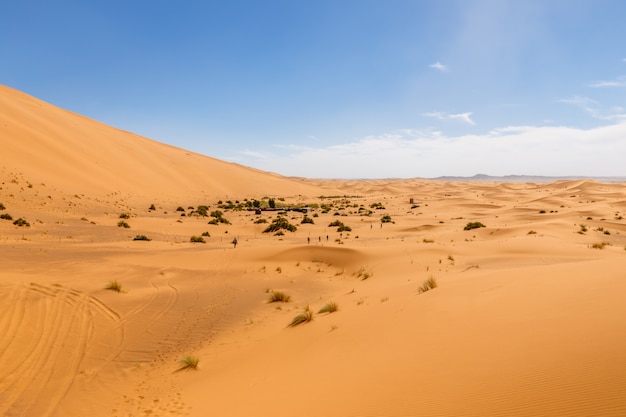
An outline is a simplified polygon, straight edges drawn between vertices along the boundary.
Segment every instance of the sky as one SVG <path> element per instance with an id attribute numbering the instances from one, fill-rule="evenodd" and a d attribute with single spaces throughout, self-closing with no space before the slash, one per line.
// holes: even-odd
<path id="1" fill-rule="evenodd" d="M 104 1 L 34 0 L 30 1 L 3 1 L 0 13 L 0 82 L 50 103 L 113 126 L 198 153 L 284 175 L 317 178 L 402 178 L 475 175 L 626 176 L 626 2 L 619 0 L 209 0 L 110 0 Z"/>

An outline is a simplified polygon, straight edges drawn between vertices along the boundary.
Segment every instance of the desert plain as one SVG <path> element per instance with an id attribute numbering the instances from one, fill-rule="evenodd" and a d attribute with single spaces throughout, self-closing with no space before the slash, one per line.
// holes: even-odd
<path id="1" fill-rule="evenodd" d="M 473 182 L 422 180 L 317 180 L 285 177 L 210 158 L 121 131 L 51 105 L 7 87 L 0 87 L 0 330 L 0 416 L 290 416 L 383 417 L 410 416 L 625 416 L 626 408 L 626 185 L 586 179 L 548 182 Z M 265 232 L 279 219 L 297 229 Z M 303 312 L 304 323 L 289 326 Z"/>

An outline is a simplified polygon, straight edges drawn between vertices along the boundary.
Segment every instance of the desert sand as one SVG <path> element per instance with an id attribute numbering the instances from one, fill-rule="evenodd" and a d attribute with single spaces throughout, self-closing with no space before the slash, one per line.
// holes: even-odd
<path id="1" fill-rule="evenodd" d="M 576 180 L 547 183 L 483 183 L 416 180 L 327 181 L 287 178 L 210 158 L 124 132 L 51 105 L 6 87 L 0 87 L 0 226 L 0 415 L 7 416 L 338 416 L 625 416 L 626 404 L 626 184 Z M 264 232 L 279 216 L 298 228 L 278 235 Z M 308 308 L 313 320 L 291 327 L 292 320 Z M 289 302 L 268 302 L 273 291 L 289 295 Z M 184 368 L 181 357 L 197 358 L 197 368 Z M 338 311 L 317 313 L 327 303 L 335 303 Z M 254 212 L 254 205 L 268 209 L 271 200 L 279 210 Z M 463 230 L 476 221 L 485 227 Z M 429 279 L 437 286 L 420 290 Z M 338 232 L 337 220 L 350 229 Z M 119 291 L 105 288 L 116 282 Z"/>

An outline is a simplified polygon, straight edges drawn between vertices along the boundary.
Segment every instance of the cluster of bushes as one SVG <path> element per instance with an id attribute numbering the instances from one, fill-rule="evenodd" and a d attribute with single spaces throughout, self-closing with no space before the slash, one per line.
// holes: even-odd
<path id="1" fill-rule="evenodd" d="M 272 222 L 263 232 L 264 233 L 278 232 L 282 230 L 286 230 L 294 233 L 297 229 L 297 227 L 289 223 L 289 221 L 285 218 L 280 216 L 275 219 Z"/>
<path id="2" fill-rule="evenodd" d="M 224 224 L 232 224 L 227 219 L 223 217 L 223 212 L 218 210 L 210 212 L 210 216 L 214 218 L 210 221 L 207 223 L 216 225 L 221 223 Z"/>
<path id="3" fill-rule="evenodd" d="M 337 232 L 349 231 L 353 230 L 348 226 L 347 226 L 340 221 L 338 220 L 334 221 L 329 224 L 329 227 L 338 227 Z"/>

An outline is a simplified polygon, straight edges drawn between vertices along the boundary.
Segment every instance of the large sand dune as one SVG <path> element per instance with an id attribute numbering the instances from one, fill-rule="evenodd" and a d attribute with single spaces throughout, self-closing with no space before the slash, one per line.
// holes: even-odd
<path id="1" fill-rule="evenodd" d="M 0 91 L 0 200 L 2 204 L 0 229 L 0 415 L 13 416 L 376 416 L 626 416 L 626 186 L 585 180 L 559 181 L 547 184 L 426 181 L 422 180 L 316 181 L 288 179 L 197 155 L 116 130 L 3 87 Z M 280 236 L 262 232 L 279 213 L 246 211 L 254 198 L 267 207 L 265 196 L 275 198 L 278 206 L 308 206 L 313 224 L 300 224 L 305 215 L 291 210 L 284 215 L 298 230 Z M 214 217 L 198 214 L 199 204 L 221 212 L 229 223 L 207 224 Z M 182 370 L 178 360 L 185 354 L 199 358 L 198 370 Z M 286 325 L 308 307 L 313 321 L 290 328 Z M 290 302 L 268 303 L 272 291 L 287 293 Z M 336 313 L 317 313 L 330 301 L 338 305 Z M 438 287 L 420 293 L 419 289 L 430 277 Z M 329 225 L 337 220 L 352 228 L 341 232 Z M 469 222 L 481 222 L 486 227 L 463 230 Z M 121 292 L 105 289 L 113 280 L 121 285 Z M 204 244 L 189 242 L 207 231 Z M 151 241 L 133 241 L 136 235 L 146 235 Z M 21 217 L 31 226 L 12 224 Z M 386 214 L 392 222 L 380 223 Z"/>

